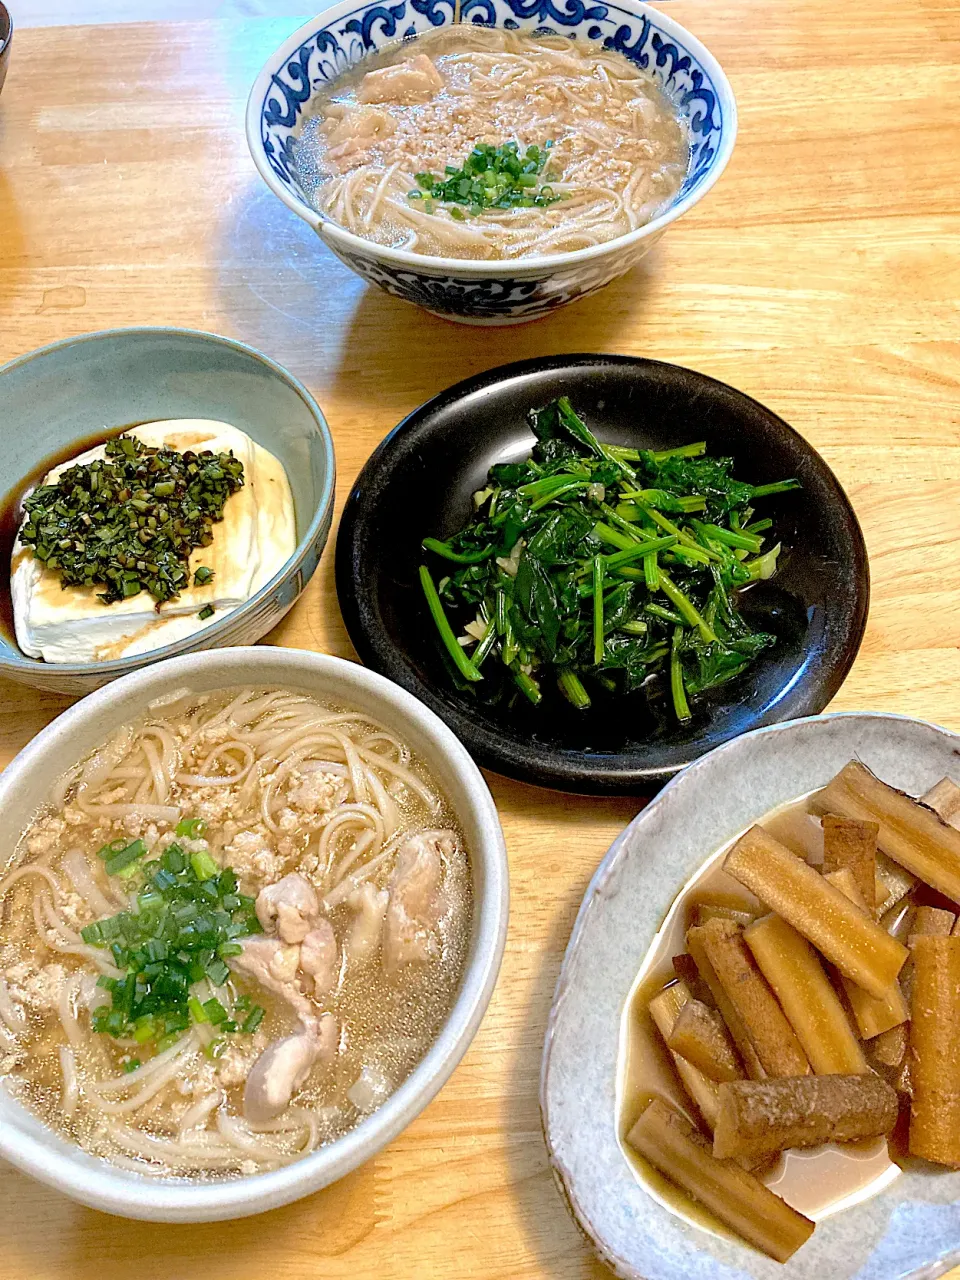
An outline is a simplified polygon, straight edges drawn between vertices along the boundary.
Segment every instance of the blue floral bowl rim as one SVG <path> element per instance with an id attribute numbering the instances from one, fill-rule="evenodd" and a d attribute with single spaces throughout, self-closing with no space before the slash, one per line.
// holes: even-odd
<path id="1" fill-rule="evenodd" d="M 720 100 L 723 121 L 717 154 L 705 181 L 657 217 L 634 231 L 589 248 L 551 255 L 539 255 L 514 259 L 473 260 L 424 255 L 381 245 L 351 233 L 291 194 L 277 178 L 267 161 L 259 134 L 263 103 L 272 78 L 309 38 L 324 26 L 357 10 L 356 0 L 341 0 L 326 4 L 314 17 L 300 27 L 268 58 L 253 84 L 247 105 L 245 126 L 248 147 L 259 174 L 277 197 L 323 237 L 359 254 L 409 269 L 471 277 L 503 274 L 506 267 L 511 276 L 560 270 L 612 254 L 653 235 L 683 215 L 709 192 L 722 175 L 732 154 L 738 130 L 737 106 L 732 87 L 718 60 L 691 32 L 662 12 L 636 0 L 618 0 L 619 5 L 639 17 L 644 17 L 691 53 L 709 73 Z"/>
<path id="2" fill-rule="evenodd" d="M 326 475 L 315 513 L 292 555 L 255 595 L 200 632 L 171 644 L 133 656 L 104 662 L 46 664 L 27 655 L 0 653 L 0 677 L 12 671 L 49 670 L 63 676 L 93 676 L 109 680 L 164 659 L 195 651 L 201 637 L 206 648 L 222 647 L 224 637 L 241 616 L 251 612 L 302 566 L 315 539 L 332 517 L 336 473 L 335 452 L 329 426 L 319 405 L 306 387 L 285 368 L 249 344 L 205 331 L 175 326 L 131 326 L 89 332 L 48 344 L 0 365 L 0 393 L 4 376 L 40 358 L 74 346 L 136 335 L 184 337 L 237 351 L 250 357 L 264 366 L 298 394 L 314 420 L 323 452 Z M 2 491 L 7 492 L 19 482 L 15 477 Z"/>

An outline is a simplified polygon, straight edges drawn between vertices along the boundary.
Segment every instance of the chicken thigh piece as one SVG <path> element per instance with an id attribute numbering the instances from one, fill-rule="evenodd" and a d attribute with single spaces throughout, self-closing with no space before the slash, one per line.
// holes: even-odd
<path id="1" fill-rule="evenodd" d="M 337 982 L 339 966 L 339 950 L 333 929 L 328 919 L 320 917 L 313 929 L 303 939 L 300 949 L 300 969 L 311 980 L 314 999 L 321 999 L 333 990 Z"/>
<path id="2" fill-rule="evenodd" d="M 345 941 L 345 949 L 348 965 L 360 967 L 372 959 L 380 945 L 385 915 L 389 901 L 388 890 L 378 888 L 371 882 L 366 882 L 354 890 L 345 901 L 354 913 Z"/>
<path id="3" fill-rule="evenodd" d="M 298 945 L 286 945 L 280 939 L 263 935 L 253 935 L 239 940 L 243 949 L 240 954 L 230 957 L 229 964 L 236 972 L 253 978 L 265 988 L 286 1001 L 302 1020 L 315 1022 L 317 1010 L 301 989 L 297 980 L 302 948 Z"/>
<path id="4" fill-rule="evenodd" d="M 400 848 L 396 865 L 389 884 L 389 901 L 386 913 L 383 946 L 383 964 L 385 972 L 392 977 L 407 965 L 423 962 L 436 956 L 439 950 L 439 939 L 436 932 L 441 914 L 440 884 L 442 872 L 441 855 L 450 856 L 456 848 L 456 834 L 449 830 L 428 830 L 411 835 Z"/>
<path id="5" fill-rule="evenodd" d="M 424 53 L 399 63 L 367 73 L 362 80 L 357 96 L 360 103 L 394 103 L 400 105 L 409 105 L 427 102 L 437 94 L 444 86 L 443 78 L 430 58 Z"/>
<path id="6" fill-rule="evenodd" d="M 271 932 L 275 929 L 284 943 L 293 944 L 302 942 L 318 920 L 320 912 L 318 897 L 312 885 L 299 873 L 293 872 L 261 890 L 257 897 L 255 906 L 257 917 L 266 932 Z"/>
<path id="7" fill-rule="evenodd" d="M 317 1021 L 294 1034 L 277 1040 L 268 1046 L 254 1064 L 246 1081 L 243 1104 L 245 1117 L 254 1124 L 268 1122 L 282 1113 L 289 1104 L 294 1092 L 304 1084 L 317 1062 L 332 1062 L 336 1053 L 338 1030 L 336 1019 L 327 1012 Z"/>

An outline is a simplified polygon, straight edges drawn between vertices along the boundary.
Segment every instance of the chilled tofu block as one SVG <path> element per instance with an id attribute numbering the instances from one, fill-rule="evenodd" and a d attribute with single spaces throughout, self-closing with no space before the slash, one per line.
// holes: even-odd
<path id="1" fill-rule="evenodd" d="M 107 661 L 147 652 L 197 633 L 252 597 L 279 569 L 296 549 L 296 530 L 292 496 L 286 472 L 278 460 L 239 429 L 223 422 L 200 420 L 170 420 L 141 425 L 128 432 L 147 446 L 196 451 L 231 452 L 244 464 L 244 486 L 225 503 L 223 519 L 213 525 L 213 543 L 191 552 L 189 577 L 202 564 L 215 573 L 208 585 L 192 586 L 159 607 L 147 592 L 106 605 L 98 597 L 97 588 L 62 587 L 56 572 L 47 569 L 27 547 L 17 546 L 11 563 L 11 586 L 17 642 L 27 655 L 53 663 Z M 102 444 L 53 469 L 44 480 L 50 484 L 68 467 L 106 456 Z M 197 615 L 209 605 L 215 612 L 205 620 Z"/>

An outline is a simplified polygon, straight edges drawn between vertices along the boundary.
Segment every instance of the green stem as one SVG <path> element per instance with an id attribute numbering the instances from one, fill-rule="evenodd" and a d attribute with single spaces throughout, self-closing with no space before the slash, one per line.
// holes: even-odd
<path id="1" fill-rule="evenodd" d="M 791 479 L 753 487 L 751 497 L 754 498 L 768 496 L 782 493 L 802 488 L 801 484 L 797 479 L 791 478 Z"/>
<path id="2" fill-rule="evenodd" d="M 691 715 L 684 687 L 683 674 L 680 658 L 679 646 L 682 638 L 682 628 L 676 627 L 673 634 L 670 662 L 670 680 L 673 703 L 677 719 L 682 722 L 689 720 Z"/>
<path id="3" fill-rule="evenodd" d="M 457 640 L 447 618 L 434 583 L 427 566 L 421 565 L 419 570 L 421 583 L 430 613 L 436 625 L 446 649 L 460 672 L 468 681 L 477 682 L 483 678 L 481 674 Z"/>
<path id="4" fill-rule="evenodd" d="M 497 630 L 495 621 L 492 617 L 488 622 L 483 636 L 479 642 L 471 657 L 473 664 L 478 671 L 497 641 Z"/>
<path id="5" fill-rule="evenodd" d="M 603 599 L 604 559 L 600 556 L 596 556 L 593 561 L 592 569 L 593 587 L 593 660 L 595 665 L 599 665 L 603 661 L 604 649 L 604 603 Z"/>
<path id="6" fill-rule="evenodd" d="M 644 606 L 644 612 L 652 616 L 675 625 L 680 625 L 683 621 L 681 615 L 654 602 L 650 602 Z"/>
<path id="7" fill-rule="evenodd" d="M 583 491 L 593 483 L 589 480 L 573 480 L 556 489 L 552 492 L 537 498 L 531 505 L 531 511 L 535 512 L 555 501 L 570 494 Z"/>
<path id="8" fill-rule="evenodd" d="M 564 668 L 558 675 L 558 685 L 561 692 L 574 707 L 581 710 L 589 708 L 591 701 L 588 693 L 576 673 L 570 668 Z"/>
<path id="9" fill-rule="evenodd" d="M 738 532 L 727 530 L 717 525 L 694 521 L 694 526 L 708 538 L 725 545 L 758 553 L 761 549 L 763 540 L 758 536 L 744 532 Z"/>
<path id="10" fill-rule="evenodd" d="M 671 578 L 661 569 L 660 574 L 660 587 L 683 618 L 692 626 L 696 626 L 705 642 L 710 643 L 717 641 L 717 636 L 709 626 L 689 599 L 673 582 Z"/>
<path id="11" fill-rule="evenodd" d="M 474 552 L 457 552 L 446 542 L 428 536 L 422 543 L 423 548 L 455 563 L 466 565 L 478 564 L 487 559 L 493 554 L 494 548 L 493 544 Z"/>
<path id="12" fill-rule="evenodd" d="M 613 570 L 631 562 L 645 557 L 676 545 L 677 539 L 671 536 L 667 536 L 662 538 L 652 539 L 637 543 L 613 554 L 603 557 L 607 570 Z"/>
<path id="13" fill-rule="evenodd" d="M 702 441 L 671 449 L 651 452 L 651 456 L 654 462 L 661 463 L 674 457 L 688 458 L 702 456 L 706 451 L 706 442 Z"/>
<path id="14" fill-rule="evenodd" d="M 542 699 L 542 692 L 538 684 L 528 674 L 517 668 L 511 668 L 511 674 L 516 684 L 533 705 L 537 705 Z"/>

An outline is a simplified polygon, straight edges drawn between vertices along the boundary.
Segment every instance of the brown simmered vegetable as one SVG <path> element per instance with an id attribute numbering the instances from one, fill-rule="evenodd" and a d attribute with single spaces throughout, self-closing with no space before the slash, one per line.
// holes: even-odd
<path id="1" fill-rule="evenodd" d="M 731 921 L 715 919 L 689 933 L 702 947 L 728 999 L 735 1008 L 765 1072 L 772 1076 L 793 1076 L 809 1071 L 809 1064 L 798 1039 L 744 941 L 742 928 Z"/>
<path id="2" fill-rule="evenodd" d="M 755 922 L 744 932 L 744 938 L 800 1041 L 814 1071 L 818 1074 L 852 1074 L 867 1071 L 868 1065 L 839 998 L 814 950 L 807 941 L 779 916 L 769 915 Z"/>
<path id="3" fill-rule="evenodd" d="M 55 482 L 37 487 L 24 502 L 25 520 L 18 539 L 66 586 L 103 587 L 97 596 L 107 604 L 148 592 L 158 604 L 177 597 L 189 584 L 188 561 L 192 550 L 211 544 L 214 524 L 222 519 L 226 500 L 244 485 L 243 463 L 231 453 L 196 452 L 146 446 L 134 436 L 121 436 L 105 443 L 106 458 L 67 467 Z M 197 567 L 198 586 L 213 579 L 210 569 Z"/>
<path id="4" fill-rule="evenodd" d="M 865 915 L 834 885 L 762 829 L 755 825 L 739 839 L 726 857 L 723 868 L 792 925 L 844 974 L 875 996 L 884 998 L 908 955 L 907 949 L 881 929 L 874 919 Z"/>
<path id="5" fill-rule="evenodd" d="M 722 1084 L 719 1089 L 720 1106 L 714 1133 L 714 1155 L 720 1159 L 741 1157 L 756 1158 L 774 1155 L 786 1149 L 815 1147 L 827 1142 L 844 1142 L 888 1134 L 894 1128 L 899 1111 L 896 1091 L 873 1073 L 846 1075 L 803 1076 L 768 1080 L 763 1082 L 743 1081 Z"/>
<path id="6" fill-rule="evenodd" d="M 845 866 L 849 867 L 866 904 L 872 909 L 875 905 L 876 883 L 876 846 L 879 827 L 876 822 L 866 822 L 827 813 L 822 820 L 824 843 L 823 869 L 825 873 L 833 871 Z"/>
<path id="7" fill-rule="evenodd" d="M 732 1161 L 715 1159 L 706 1141 L 685 1118 L 657 1098 L 650 1103 L 627 1135 L 627 1142 L 657 1170 L 702 1204 L 721 1221 L 753 1245 L 778 1261 L 785 1262 L 807 1240 L 814 1230 L 814 1223 L 791 1208 L 752 1175 Z"/>
<path id="8" fill-rule="evenodd" d="M 914 973 L 911 1009 L 911 1060 L 912 1100 L 909 1144 L 911 1154 L 939 1163 L 954 1166 L 960 1165 L 960 937 L 917 937 L 912 948 Z"/>
<path id="9" fill-rule="evenodd" d="M 718 1102 L 716 1082 L 708 1078 L 688 1061 L 671 1051 L 671 1055 L 681 1081 L 708 1128 L 712 1130 L 715 1121 Z M 664 1041 L 668 1043 L 681 1011 L 691 998 L 685 983 L 681 980 L 667 987 L 651 1000 L 648 1007 L 650 1015 Z"/>
<path id="10" fill-rule="evenodd" d="M 669 1048 L 694 1066 L 709 1079 L 720 1082 L 743 1079 L 744 1072 L 725 1024 L 719 1014 L 699 1001 L 691 999 L 682 1007 L 667 1042 Z"/>
<path id="11" fill-rule="evenodd" d="M 850 762 L 817 797 L 817 804 L 825 810 L 864 820 L 876 821 L 879 825 L 878 846 L 892 859 L 910 872 L 954 901 L 960 901 L 960 831 L 944 822 L 935 812 L 912 797 L 883 782 L 860 762 Z"/>

